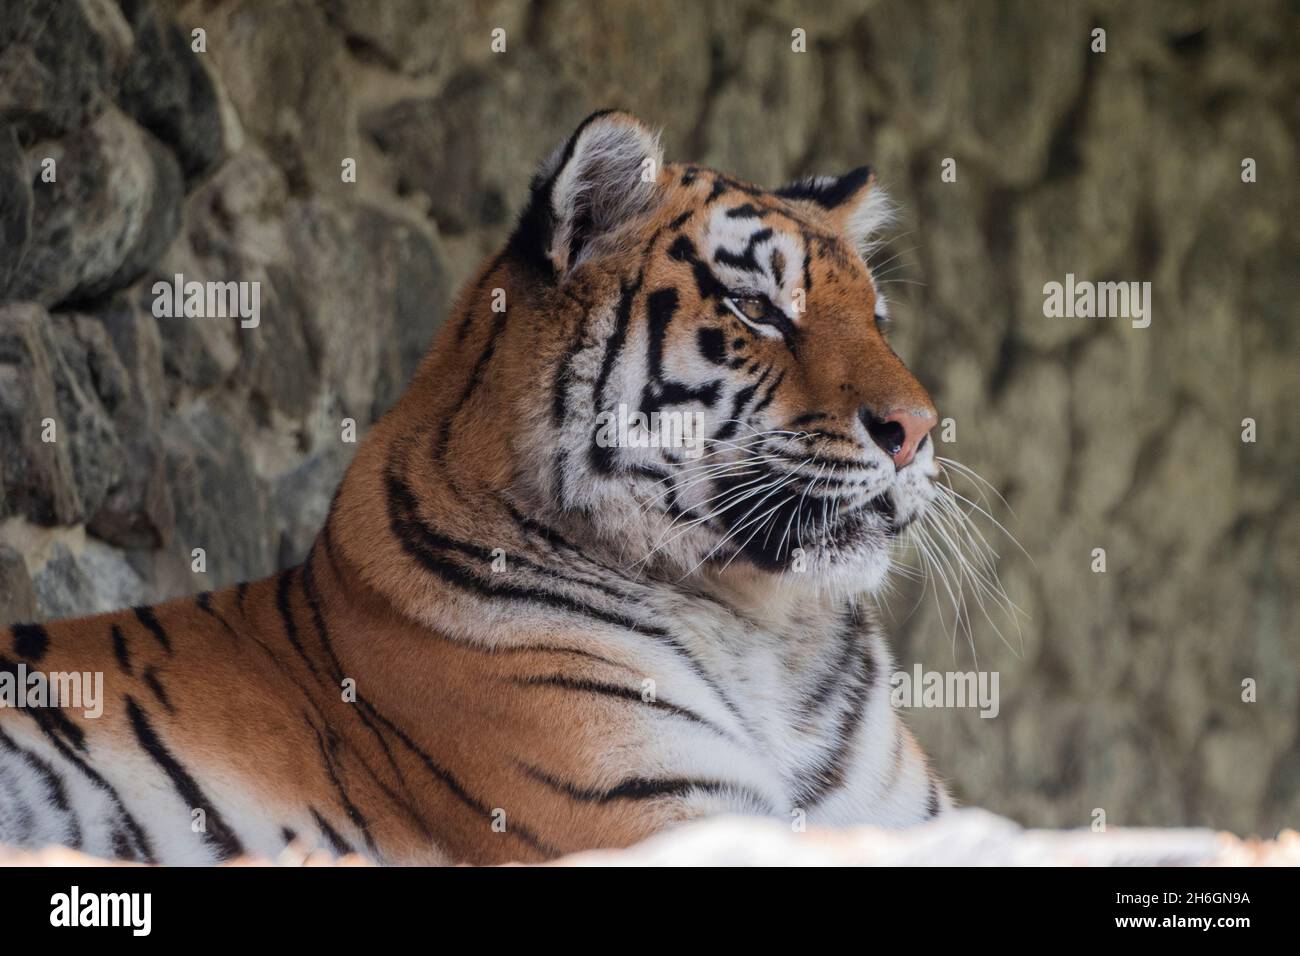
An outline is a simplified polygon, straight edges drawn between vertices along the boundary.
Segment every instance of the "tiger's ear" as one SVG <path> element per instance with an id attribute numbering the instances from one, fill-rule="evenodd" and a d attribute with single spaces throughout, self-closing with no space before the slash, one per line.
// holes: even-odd
<path id="1" fill-rule="evenodd" d="M 877 183 L 874 172 L 870 166 L 862 166 L 840 176 L 819 176 L 805 178 L 778 190 L 776 194 L 789 200 L 807 202 L 818 208 L 857 248 L 865 252 L 877 244 L 879 232 L 894 220 L 894 207 Z"/>
<path id="2" fill-rule="evenodd" d="M 534 179 L 533 195 L 524 217 L 534 216 L 539 252 L 559 277 L 565 276 L 578 265 L 605 252 L 622 225 L 641 217 L 656 205 L 659 198 L 659 175 L 663 160 L 657 134 L 635 117 L 620 111 L 603 111 L 586 118 L 565 144 L 556 150 L 542 165 Z"/>

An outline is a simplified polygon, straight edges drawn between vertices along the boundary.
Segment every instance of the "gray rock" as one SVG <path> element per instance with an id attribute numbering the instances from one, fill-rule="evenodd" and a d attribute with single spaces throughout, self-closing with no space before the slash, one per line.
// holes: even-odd
<path id="1" fill-rule="evenodd" d="M 105 18 L 89 8 L 100 6 L 69 0 L 10 0 L 0 7 L 0 119 L 14 123 L 24 144 L 43 137 L 60 135 L 86 126 L 105 108 L 113 79 L 115 37 L 101 32 Z"/>
<path id="2" fill-rule="evenodd" d="M 320 379 L 312 350 L 308 348 L 305 330 L 306 316 L 302 290 L 292 275 L 282 267 L 272 266 L 267 269 L 268 281 L 261 284 L 260 300 L 261 318 L 257 328 L 241 329 L 239 333 L 244 344 L 243 361 L 240 376 L 249 386 L 255 400 L 266 408 L 274 409 L 294 419 L 302 419 L 312 407 Z"/>
<path id="3" fill-rule="evenodd" d="M 7 301 L 8 291 L 28 252 L 32 228 L 32 195 L 25 156 L 19 146 L 15 130 L 9 125 L 0 125 L 0 302 Z"/>
<path id="4" fill-rule="evenodd" d="M 80 503 L 80 515 L 85 521 L 93 518 L 105 501 L 111 488 L 118 484 L 127 466 L 126 456 L 117 436 L 109 409 L 122 405 L 129 393 L 129 380 L 102 326 L 82 316 L 51 316 L 46 323 L 54 345 L 51 364 L 61 433 L 58 439 L 68 444 L 70 461 Z"/>
<path id="5" fill-rule="evenodd" d="M 157 278 L 171 284 L 175 274 L 182 274 L 186 281 L 259 281 L 264 299 L 271 295 L 267 266 L 284 256 L 283 219 L 288 189 L 284 174 L 263 154 L 248 149 L 233 156 L 191 193 L 184 204 L 185 231 L 166 256 L 131 294 L 136 307 L 149 312 L 153 306 L 152 282 Z M 242 329 L 236 319 L 167 317 L 158 319 L 169 402 L 178 403 L 218 385 L 251 362 L 244 349 L 256 340 L 255 330 Z"/>
<path id="6" fill-rule="evenodd" d="M 337 442 L 327 445 L 278 480 L 274 489 L 273 508 L 279 531 L 278 566 L 283 567 L 292 566 L 304 560 L 315 538 L 325 523 L 332 498 L 349 464 L 354 446 Z"/>
<path id="7" fill-rule="evenodd" d="M 298 279 L 305 302 L 305 334 L 322 378 L 333 383 L 344 413 L 363 424 L 393 401 L 418 362 L 426 343 L 445 315 L 448 290 L 440 248 L 413 225 L 366 207 L 347 207 L 321 200 L 291 204 L 286 225 L 291 256 L 291 273 Z M 351 281 L 350 276 L 365 276 L 365 282 Z"/>
<path id="8" fill-rule="evenodd" d="M 36 615 L 36 602 L 31 580 L 24 560 L 21 554 L 7 545 L 0 545 L 0 627 L 33 620 Z"/>
<path id="9" fill-rule="evenodd" d="M 144 594 L 143 582 L 127 560 L 119 552 L 88 539 L 76 555 L 61 541 L 53 545 L 49 559 L 36 571 L 32 582 L 39 617 L 44 620 L 92 614 L 134 605 L 142 601 Z"/>
<path id="10" fill-rule="evenodd" d="M 323 7 L 327 15 L 343 32 L 349 48 L 357 57 L 406 73 L 440 79 L 457 64 L 467 59 L 485 60 L 491 56 L 491 30 L 501 27 L 514 42 L 521 42 L 523 36 L 516 31 L 527 14 L 526 5 L 509 0 L 489 0 L 473 3 L 433 5 L 423 0 L 387 0 L 377 3 L 367 0 L 327 0 Z"/>
<path id="11" fill-rule="evenodd" d="M 470 66 L 454 74 L 437 97 L 405 99 L 365 115 L 361 128 L 392 163 L 398 193 L 418 193 L 428 202 L 429 212 L 443 233 L 454 235 L 485 227 L 503 233 L 510 221 L 510 211 L 520 207 L 526 195 L 529 173 L 538 160 L 561 141 L 582 117 L 586 107 L 575 86 L 556 82 L 545 63 L 531 60 L 521 68 L 489 69 Z M 555 87 L 547 98 L 536 98 L 537 87 Z M 497 121 L 500 116 L 511 116 L 509 124 Z"/>
<path id="12" fill-rule="evenodd" d="M 0 308 L 0 445 L 5 451 L 0 457 L 0 483 L 4 488 L 4 506 L 8 514 L 21 514 L 40 524 L 71 524 L 85 517 L 76 482 L 67 427 L 59 422 L 60 412 L 54 370 L 58 357 L 57 344 L 53 341 L 48 314 L 39 306 L 25 302 Z M 54 442 L 42 440 L 46 418 L 55 421 Z"/>
<path id="13" fill-rule="evenodd" d="M 173 547 L 187 556 L 194 547 L 204 548 L 207 558 L 207 586 L 217 587 L 267 575 L 276 568 L 266 490 L 254 474 L 244 451 L 245 439 L 239 428 L 227 415 L 204 402 L 197 402 L 167 422 L 164 428 L 167 480 L 175 502 L 176 530 Z"/>
<path id="14" fill-rule="evenodd" d="M 381 352 L 370 417 L 375 420 L 395 402 L 414 373 L 447 312 L 451 290 L 442 254 L 436 242 L 418 230 L 386 217 L 374 216 L 362 224 L 362 233 L 373 235 L 379 261 L 386 263 L 385 278 L 392 284 L 385 290 L 389 303 L 386 310 L 391 317 L 392 333 L 380 338 Z"/>
<path id="15" fill-rule="evenodd" d="M 179 228 L 182 179 L 175 158 L 152 137 L 115 109 L 106 109 L 93 125 L 61 140 L 40 141 L 27 149 L 28 168 L 36 170 L 45 156 L 56 160 L 57 182 L 33 182 L 33 230 L 31 248 L 11 287 L 11 296 L 50 304 L 98 296 L 127 285 L 162 254 Z"/>
<path id="16" fill-rule="evenodd" d="M 94 534 L 111 543 L 130 548 L 157 548 L 169 544 L 175 520 L 170 492 L 167 486 L 161 435 L 165 406 L 164 379 L 161 341 L 157 322 L 147 310 L 135 306 L 129 296 L 119 296 L 94 317 L 110 340 L 127 378 L 125 399 L 110 406 L 110 413 L 128 463 L 88 526 Z"/>
<path id="17" fill-rule="evenodd" d="M 209 33 L 209 49 L 245 131 L 275 158 L 295 187 L 340 190 L 340 160 L 356 155 L 350 115 L 353 86 L 346 71 L 346 51 L 341 37 L 331 28 L 316 3 L 296 0 L 271 4 L 246 0 L 212 12 L 203 19 Z"/>
<path id="18" fill-rule="evenodd" d="M 134 33 L 134 52 L 122 80 L 118 102 L 135 119 L 176 152 L 187 180 L 195 180 L 211 172 L 224 156 L 223 134 L 215 84 L 204 64 L 203 56 L 192 51 L 190 38 L 151 4 L 142 0 L 125 0 L 123 9 Z"/>
<path id="19" fill-rule="evenodd" d="M 36 572 L 32 581 L 39 616 L 43 620 L 57 619 L 96 612 L 101 609 L 97 606 L 94 586 L 89 576 L 65 545 L 57 542 L 49 559 Z"/>

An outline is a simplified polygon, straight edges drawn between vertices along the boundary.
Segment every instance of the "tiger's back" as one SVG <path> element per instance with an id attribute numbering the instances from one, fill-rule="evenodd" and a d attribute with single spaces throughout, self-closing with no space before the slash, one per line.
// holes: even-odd
<path id="1" fill-rule="evenodd" d="M 515 813 L 529 787 L 527 770 L 500 760 L 504 752 L 528 753 L 537 764 L 558 767 L 577 746 L 585 716 L 569 697 L 567 684 L 600 683 L 600 670 L 583 651 L 541 646 L 483 651 L 404 620 L 376 595 L 360 592 L 317 564 L 318 545 L 307 564 L 265 580 L 157 605 L 9 631 L 12 654 L 0 666 L 17 676 L 20 662 L 29 674 L 101 673 L 105 692 L 95 717 L 76 706 L 0 710 L 0 845 L 65 845 L 102 857 L 171 864 L 218 863 L 245 854 L 274 860 L 290 845 L 365 855 L 381 863 L 500 862 L 547 859 L 607 831 L 602 845 L 625 845 L 654 831 L 660 825 L 636 819 L 578 819 L 562 824 L 567 808 L 542 787 L 528 795 L 529 812 Z M 540 691 L 521 707 L 507 692 L 532 683 Z M 558 669 L 565 675 L 550 694 L 540 682 Z M 610 738 L 593 723 L 590 746 L 604 746 Z M 409 663 L 422 677 L 416 682 L 393 676 Z M 365 654 L 355 655 L 357 642 L 334 635 L 362 634 Z M 530 830 L 529 817 L 548 822 L 545 836 Z"/>

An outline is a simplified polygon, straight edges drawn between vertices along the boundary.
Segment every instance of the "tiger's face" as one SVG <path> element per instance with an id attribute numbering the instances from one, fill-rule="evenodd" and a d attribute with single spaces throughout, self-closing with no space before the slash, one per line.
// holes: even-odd
<path id="1" fill-rule="evenodd" d="M 551 470 L 551 493 L 618 541 L 629 563 L 672 568 L 680 575 L 805 575 L 810 582 L 873 590 L 883 582 L 897 539 L 934 498 L 933 403 L 886 341 L 888 312 L 864 255 L 888 208 L 868 168 L 768 191 L 698 166 L 663 165 L 652 133 L 626 114 L 600 114 L 585 124 L 537 181 L 552 217 L 547 255 L 561 289 L 587 303 L 586 321 L 555 372 L 559 460 Z"/>

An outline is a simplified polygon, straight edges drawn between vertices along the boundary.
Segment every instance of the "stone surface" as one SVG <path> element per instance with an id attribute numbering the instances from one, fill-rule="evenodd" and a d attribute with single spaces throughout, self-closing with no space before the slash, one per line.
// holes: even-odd
<path id="1" fill-rule="evenodd" d="M 0 545 L 0 627 L 16 623 L 36 620 L 36 601 L 30 576 L 22 555 L 16 550 L 6 545 Z"/>
<path id="2" fill-rule="evenodd" d="M 64 543 L 55 543 L 49 556 L 33 576 L 32 583 L 39 619 L 49 620 L 80 615 L 88 605 L 119 608 L 137 605 L 145 598 L 145 585 L 128 562 L 118 551 L 88 539 L 75 555 Z"/>
<path id="3" fill-rule="evenodd" d="M 278 480 L 271 505 L 274 518 L 280 529 L 277 557 L 278 567 L 292 566 L 304 560 L 319 531 L 324 525 L 332 498 L 345 472 L 350 458 L 345 445 L 328 445 L 294 469 L 286 473 Z"/>
<path id="4" fill-rule="evenodd" d="M 32 194 L 28 177 L 27 162 L 18 142 L 16 131 L 10 125 L 0 125 L 0 301 L 6 301 L 7 294 L 26 258 L 32 230 Z"/>
<path id="5" fill-rule="evenodd" d="M 54 159 L 56 182 L 33 179 L 33 231 L 30 248 L 10 287 L 10 297 L 52 305 L 72 299 L 88 299 L 127 285 L 164 251 L 179 228 L 182 180 L 176 158 L 116 108 L 107 108 L 93 124 L 62 139 L 37 141 L 26 150 L 28 168 L 36 178 L 44 158 Z"/>
<path id="6" fill-rule="evenodd" d="M 110 100 L 105 90 L 114 83 L 115 68 L 120 65 L 122 34 L 115 28 L 112 5 L 102 2 L 80 2 L 76 0 L 10 0 L 0 11 L 0 119 L 15 124 L 24 142 L 77 130 L 91 122 Z"/>
<path id="7" fill-rule="evenodd" d="M 119 103 L 142 125 L 175 151 L 187 180 L 201 178 L 216 167 L 224 155 L 224 140 L 217 90 L 203 58 L 192 51 L 190 36 L 182 32 L 177 24 L 146 0 L 127 0 L 121 5 L 133 31 L 134 45 L 133 55 L 121 83 Z"/>
<path id="8" fill-rule="evenodd" d="M 340 181 L 340 161 L 356 153 L 351 101 L 353 86 L 348 70 L 351 64 L 341 35 L 332 29 L 319 4 L 305 0 L 279 0 L 270 4 L 256 0 L 245 0 L 205 11 L 194 22 L 207 30 L 209 56 L 249 136 L 275 157 L 295 187 L 329 188 Z"/>
<path id="9" fill-rule="evenodd" d="M 120 386 L 119 398 L 108 409 L 128 467 L 124 467 L 88 526 L 93 534 L 110 543 L 129 548 L 154 548 L 169 544 L 174 523 L 172 498 L 166 482 L 161 436 L 162 423 L 166 414 L 162 346 L 158 325 L 152 314 L 133 305 L 128 296 L 120 296 L 92 317 L 79 317 L 82 333 L 99 340 L 104 335 L 114 351 L 113 362 L 120 364 L 125 379 Z"/>
<path id="10" fill-rule="evenodd" d="M 6 514 L 21 514 L 41 524 L 72 524 L 84 519 L 85 513 L 77 485 L 67 433 L 60 441 L 59 398 L 55 383 L 57 352 L 50 316 L 35 304 L 17 304 L 0 308 L 0 438 L 4 453 L 0 457 L 5 492 L 4 505 Z"/>
<path id="11" fill-rule="evenodd" d="M 268 512 L 268 492 L 242 459 L 246 439 L 228 415 L 206 403 L 196 402 L 166 424 L 163 437 L 166 460 L 166 483 L 172 494 L 176 518 L 174 548 L 188 557 L 196 547 L 204 550 L 207 570 L 204 586 L 217 587 L 264 576 L 276 569 L 276 543 L 267 530 L 274 525 Z"/>

